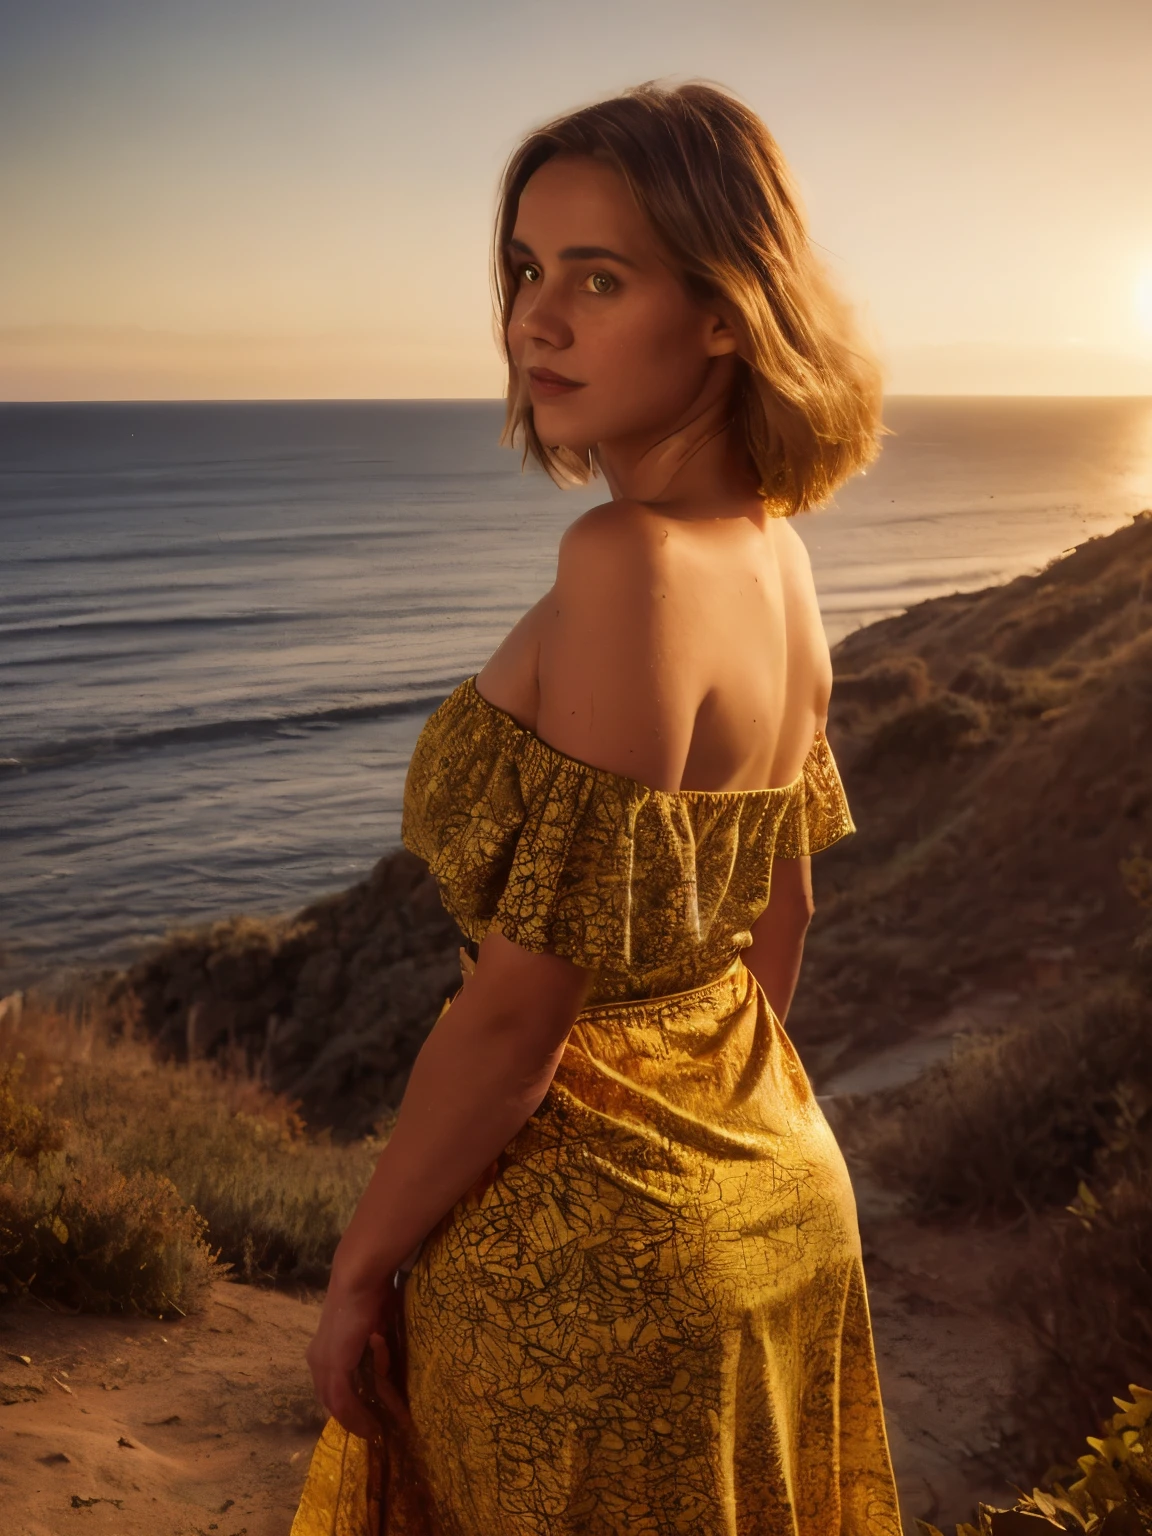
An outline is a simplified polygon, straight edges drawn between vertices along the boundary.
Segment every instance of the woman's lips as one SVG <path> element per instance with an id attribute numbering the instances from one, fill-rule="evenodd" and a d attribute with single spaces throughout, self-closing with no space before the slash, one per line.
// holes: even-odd
<path id="1" fill-rule="evenodd" d="M 570 393 L 585 386 L 581 382 L 572 380 L 545 368 L 529 368 L 528 373 L 532 394 L 543 397 L 553 397 Z"/>

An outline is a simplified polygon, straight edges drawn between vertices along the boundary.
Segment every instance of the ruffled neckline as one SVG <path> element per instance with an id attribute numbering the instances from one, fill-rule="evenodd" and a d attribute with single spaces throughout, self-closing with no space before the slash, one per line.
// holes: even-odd
<path id="1" fill-rule="evenodd" d="M 788 784 L 752 790 L 659 790 L 572 757 L 551 746 L 481 695 L 472 676 L 461 683 L 433 713 L 417 740 L 406 781 L 401 838 L 435 875 L 444 905 L 470 939 L 478 941 L 494 929 L 529 951 L 559 954 L 591 970 L 616 977 L 614 997 L 640 977 L 658 977 L 662 990 L 675 991 L 719 973 L 748 938 L 751 925 L 767 904 L 775 860 L 807 857 L 854 830 L 831 750 L 820 732 L 800 774 Z"/>
<path id="2" fill-rule="evenodd" d="M 474 674 L 463 681 L 445 703 L 462 693 L 481 714 L 486 714 L 495 726 L 520 747 L 528 747 L 556 766 L 607 783 L 626 786 L 647 796 L 670 802 L 687 800 L 708 802 L 765 801 L 789 798 L 805 785 L 811 766 L 819 756 L 826 740 L 823 730 L 818 730 L 799 773 L 785 785 L 741 790 L 705 790 L 683 789 L 672 791 L 655 788 L 635 779 L 590 764 L 555 748 L 479 692 Z"/>

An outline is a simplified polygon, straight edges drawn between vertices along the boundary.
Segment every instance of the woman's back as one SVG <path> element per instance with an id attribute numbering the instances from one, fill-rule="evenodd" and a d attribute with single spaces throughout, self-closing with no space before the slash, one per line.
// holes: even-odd
<path id="1" fill-rule="evenodd" d="M 478 677 L 480 693 L 558 750 L 574 758 L 660 789 L 712 792 L 756 790 L 789 783 L 798 775 L 827 710 L 831 668 L 805 547 L 788 522 L 767 516 L 758 502 L 735 510 L 729 502 L 718 517 L 618 501 L 587 513 L 564 535 L 555 585 L 512 632 Z"/>

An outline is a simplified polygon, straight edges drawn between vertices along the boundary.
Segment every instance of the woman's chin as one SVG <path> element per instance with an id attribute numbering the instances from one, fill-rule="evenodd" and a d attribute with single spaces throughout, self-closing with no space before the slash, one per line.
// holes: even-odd
<path id="1" fill-rule="evenodd" d="M 561 402 L 534 403 L 533 412 L 533 421 L 537 435 L 542 442 L 552 447 L 562 446 L 582 456 L 586 455 L 588 448 L 598 440 L 596 436 L 589 433 L 586 422 L 576 420 L 575 413 L 570 409 L 566 410 Z"/>

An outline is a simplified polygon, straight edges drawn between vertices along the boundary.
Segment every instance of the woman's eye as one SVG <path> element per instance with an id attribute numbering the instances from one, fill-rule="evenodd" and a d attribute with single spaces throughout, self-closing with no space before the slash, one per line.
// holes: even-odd
<path id="1" fill-rule="evenodd" d="M 538 281 L 540 277 L 540 269 L 535 264 L 530 263 L 523 265 L 520 269 L 520 276 L 522 281 L 528 283 L 534 283 Z"/>
<path id="2" fill-rule="evenodd" d="M 599 294 L 606 294 L 612 291 L 616 285 L 615 280 L 611 275 L 604 273 L 592 273 L 588 279 L 588 283 L 593 291 Z"/>

